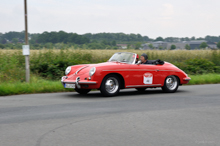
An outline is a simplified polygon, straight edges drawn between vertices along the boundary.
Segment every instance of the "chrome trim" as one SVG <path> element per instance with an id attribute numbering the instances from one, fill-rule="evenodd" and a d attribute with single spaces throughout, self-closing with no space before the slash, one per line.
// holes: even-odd
<path id="1" fill-rule="evenodd" d="M 192 78 L 188 79 L 183 79 L 186 81 L 190 81 L 191 79 Z"/>
<path id="2" fill-rule="evenodd" d="M 163 86 L 160 84 L 153 84 L 149 85 L 130 85 L 125 87 L 146 87 L 159 86 Z"/>
<path id="3" fill-rule="evenodd" d="M 64 83 L 71 83 L 75 84 L 77 82 L 61 82 Z"/>
<path id="4" fill-rule="evenodd" d="M 178 72 L 180 71 L 170 70 L 162 70 L 156 69 L 152 70 L 144 69 L 122 69 L 120 70 L 101 70 L 104 71 L 157 71 L 155 72 L 164 71 L 169 71 L 174 72 Z"/>
<path id="5" fill-rule="evenodd" d="M 95 82 L 80 82 L 79 80 L 78 84 L 98 84 Z M 61 82 L 64 83 L 71 83 L 76 84 L 76 82 Z"/>
<path id="6" fill-rule="evenodd" d="M 79 84 L 96 84 L 96 82 L 79 82 Z"/>
<path id="7" fill-rule="evenodd" d="M 155 71 L 155 70 L 141 69 L 123 69 L 119 70 L 101 70 L 104 71 Z"/>
<path id="8" fill-rule="evenodd" d="M 181 71 L 169 70 L 157 70 L 160 71 L 168 71 L 175 72 L 179 72 Z"/>
<path id="9" fill-rule="evenodd" d="M 85 68 L 89 66 L 85 66 L 81 68 L 75 72 L 75 75 L 77 75 L 79 71 L 80 71 Z"/>
<path id="10" fill-rule="evenodd" d="M 61 82 L 62 82 L 69 77 L 65 76 L 62 76 L 61 78 Z"/>
<path id="11" fill-rule="evenodd" d="M 75 83 L 78 89 L 80 89 L 82 87 L 79 85 L 80 77 L 77 77 L 76 79 L 76 83 Z"/>

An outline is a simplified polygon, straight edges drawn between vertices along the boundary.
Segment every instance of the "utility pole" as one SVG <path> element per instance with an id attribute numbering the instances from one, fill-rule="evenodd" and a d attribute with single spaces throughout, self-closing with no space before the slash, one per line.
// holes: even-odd
<path id="1" fill-rule="evenodd" d="M 28 42 L 28 31 L 27 16 L 27 4 L 26 0 L 24 0 L 24 4 L 25 20 L 25 45 L 23 45 L 23 55 L 25 55 L 25 61 L 26 77 L 26 82 L 29 82 L 30 80 L 30 75 L 29 60 L 29 54 L 30 54 Z"/>

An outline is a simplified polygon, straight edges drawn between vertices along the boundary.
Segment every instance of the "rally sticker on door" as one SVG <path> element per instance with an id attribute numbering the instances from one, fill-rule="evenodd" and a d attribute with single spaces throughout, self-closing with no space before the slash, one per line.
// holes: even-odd
<path id="1" fill-rule="evenodd" d="M 145 73 L 143 76 L 143 83 L 146 84 L 152 84 L 153 82 L 153 74 L 149 73 Z"/>

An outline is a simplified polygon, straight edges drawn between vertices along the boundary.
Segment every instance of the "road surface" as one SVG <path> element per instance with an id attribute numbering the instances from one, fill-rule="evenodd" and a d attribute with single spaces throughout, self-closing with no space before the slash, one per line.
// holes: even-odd
<path id="1" fill-rule="evenodd" d="M 107 98 L 101 96 L 100 92 L 96 91 L 92 91 L 87 95 L 79 95 L 74 92 L 58 93 L 20 95 L 0 97 L 0 146 L 107 146 L 198 146 L 220 146 L 220 84 L 214 84 L 212 85 L 181 86 L 176 93 L 162 93 L 161 88 L 153 89 L 147 89 L 145 93 L 139 93 L 134 89 L 122 90 L 118 96 Z"/>

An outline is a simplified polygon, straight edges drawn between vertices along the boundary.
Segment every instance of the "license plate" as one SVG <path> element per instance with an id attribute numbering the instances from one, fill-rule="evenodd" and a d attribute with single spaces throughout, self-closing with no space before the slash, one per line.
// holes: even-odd
<path id="1" fill-rule="evenodd" d="M 75 89 L 75 84 L 65 84 L 65 88 L 71 88 Z"/>

